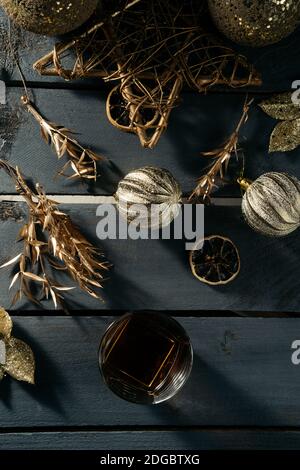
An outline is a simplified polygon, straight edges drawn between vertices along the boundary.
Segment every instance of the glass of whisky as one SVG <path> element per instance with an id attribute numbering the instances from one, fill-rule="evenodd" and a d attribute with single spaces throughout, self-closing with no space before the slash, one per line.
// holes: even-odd
<path id="1" fill-rule="evenodd" d="M 190 340 L 182 326 L 175 320 L 167 315 L 149 312 L 150 313 L 127 313 L 112 323 L 105 332 L 100 345 L 99 356 L 99 361 L 102 374 L 107 385 L 115 394 L 128 401 L 141 404 L 156 404 L 169 399 L 175 395 L 184 384 L 190 375 L 193 361 L 193 353 Z"/>

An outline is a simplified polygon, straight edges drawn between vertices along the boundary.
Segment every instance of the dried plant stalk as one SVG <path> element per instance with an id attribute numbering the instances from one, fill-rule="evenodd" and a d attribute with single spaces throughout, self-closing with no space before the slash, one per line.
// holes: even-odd
<path id="1" fill-rule="evenodd" d="M 59 173 L 61 176 L 66 176 L 70 179 L 78 179 L 76 178 L 90 179 L 96 181 L 97 177 L 97 163 L 105 158 L 84 147 L 73 137 L 73 134 L 71 130 L 67 128 L 48 121 L 42 117 L 28 97 L 24 95 L 21 98 L 22 103 L 33 116 L 40 125 L 41 134 L 46 143 L 51 145 L 59 160 L 60 159 L 67 154 L 68 160 Z M 65 170 L 70 167 L 73 173 L 70 175 L 65 174 Z"/>
<path id="2" fill-rule="evenodd" d="M 44 299 L 52 298 L 55 308 L 59 304 L 63 305 L 63 292 L 76 288 L 63 286 L 52 278 L 51 272 L 58 270 L 66 271 L 83 291 L 95 298 L 102 299 L 96 289 L 102 288 L 103 274 L 109 267 L 103 256 L 81 233 L 66 214 L 58 209 L 58 203 L 49 199 L 38 183 L 33 192 L 27 185 L 18 168 L 13 167 L 4 161 L 0 160 L 0 168 L 5 170 L 14 181 L 18 193 L 22 195 L 29 208 L 29 216 L 27 222 L 20 231 L 20 238 L 23 242 L 23 250 L 15 257 L 1 266 L 3 268 L 8 266 L 17 265 L 18 269 L 11 282 L 10 288 L 18 282 L 19 286 L 12 300 L 13 305 L 24 296 L 31 301 L 37 303 Z M 31 284 L 37 284 L 39 288 L 36 294 Z"/>
<path id="3" fill-rule="evenodd" d="M 141 0 L 136 4 L 115 16 L 110 14 L 108 21 L 99 22 L 88 28 L 84 34 L 65 44 L 57 44 L 51 52 L 34 64 L 34 68 L 42 74 L 58 75 L 67 80 L 86 77 L 101 77 L 104 81 L 117 83 L 109 94 L 106 108 L 109 121 L 119 129 L 137 134 L 143 147 L 154 148 L 167 126 L 172 109 L 177 105 L 183 85 L 187 85 L 200 92 L 206 92 L 210 87 L 220 84 L 233 87 L 261 84 L 261 79 L 245 57 L 237 54 L 229 47 L 223 45 L 205 30 L 205 0 Z M 103 0 L 104 7 L 110 3 Z M 69 65 L 63 66 L 62 60 Z"/>
<path id="4" fill-rule="evenodd" d="M 239 135 L 241 127 L 247 122 L 249 109 L 253 101 L 254 100 L 246 100 L 241 117 L 234 131 L 222 147 L 215 149 L 211 151 L 202 153 L 203 156 L 213 159 L 213 162 L 207 172 L 199 178 L 197 185 L 190 196 L 188 200 L 197 200 L 201 199 L 204 203 L 210 200 L 210 196 L 216 184 L 216 179 L 218 178 L 224 179 L 230 159 L 234 153 L 237 156 Z"/>

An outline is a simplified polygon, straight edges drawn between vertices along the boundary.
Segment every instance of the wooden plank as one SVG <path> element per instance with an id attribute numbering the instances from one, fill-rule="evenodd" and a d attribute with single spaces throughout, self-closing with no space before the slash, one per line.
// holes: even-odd
<path id="1" fill-rule="evenodd" d="M 0 428 L 9 432 L 21 432 L 23 427 L 27 431 L 34 427 L 37 432 L 41 426 L 46 431 L 61 429 L 68 432 L 67 427 L 107 427 L 134 426 L 134 431 L 152 426 L 184 428 L 213 426 L 220 427 L 298 427 L 300 416 L 300 381 L 299 366 L 291 364 L 292 343 L 299 338 L 300 319 L 196 318 L 177 318 L 190 335 L 195 355 L 191 378 L 175 398 L 164 404 L 153 406 L 144 406 L 128 403 L 113 395 L 104 384 L 99 371 L 97 355 L 100 340 L 112 317 L 30 317 L 14 316 L 14 334 L 31 344 L 36 356 L 37 365 L 36 386 L 27 385 L 5 378 L 0 387 Z M 256 442 L 254 434 L 253 448 Z"/>
<path id="2" fill-rule="evenodd" d="M 81 205 L 94 204 L 116 204 L 116 200 L 114 195 L 109 196 L 93 195 L 65 195 L 51 194 L 47 193 L 47 197 L 56 201 L 57 204 L 62 204 L 67 205 L 71 204 L 75 205 L 77 204 Z M 240 207 L 242 198 L 238 198 L 220 197 L 216 198 L 212 197 L 210 201 L 212 205 L 230 207 Z M 9 194 L 5 195 L 0 195 L 0 202 L 11 203 L 20 203 L 24 202 L 24 197 L 18 194 Z M 182 201 L 183 205 L 184 204 L 189 202 L 189 198 L 183 196 Z"/>
<path id="3" fill-rule="evenodd" d="M 101 450 L 107 451 L 120 450 L 143 450 L 147 451 L 176 449 L 176 452 L 183 450 L 203 451 L 210 450 L 299 450 L 300 444 L 300 431 L 284 431 L 242 430 L 238 429 L 234 431 L 221 430 L 210 430 L 200 431 L 196 430 L 158 431 L 118 431 L 62 432 L 43 432 L 9 433 L 0 434 L 0 449 L 7 450 Z"/>
<path id="4" fill-rule="evenodd" d="M 40 107 L 41 112 L 50 120 L 68 127 L 79 133 L 78 137 L 84 145 L 88 146 L 101 153 L 109 160 L 100 166 L 101 176 L 97 183 L 84 184 L 80 182 L 71 182 L 56 175 L 63 164 L 41 138 L 38 124 L 21 106 L 19 100 L 21 92 L 19 88 L 8 89 L 7 105 L 3 107 L 0 134 L 0 157 L 7 159 L 12 165 L 19 165 L 24 174 L 43 185 L 48 193 L 57 194 L 113 194 L 122 176 L 132 169 L 148 165 L 158 166 L 168 168 L 180 182 L 184 193 L 190 193 L 195 186 L 196 181 L 208 165 L 208 160 L 200 155 L 201 151 L 210 150 L 218 146 L 229 136 L 239 118 L 244 101 L 244 95 L 214 95 L 202 96 L 189 93 L 184 93 L 182 105 L 174 110 L 168 130 L 154 150 L 142 149 L 136 136 L 118 131 L 108 122 L 105 112 L 105 93 L 97 91 L 35 90 L 36 101 Z M 248 177 L 254 179 L 266 171 L 285 171 L 300 177 L 298 150 L 291 153 L 268 155 L 268 141 L 275 122 L 264 113 L 255 105 L 250 113 L 250 118 L 241 135 L 241 144 L 244 150 L 246 165 L 245 172 Z M 15 192 L 14 187 L 5 174 L 0 174 L 0 192 L 6 194 Z M 239 188 L 235 185 L 217 192 L 215 196 L 240 196 Z M 231 177 L 238 175 L 242 165 L 232 161 Z M 258 102 L 262 99 L 256 95 Z"/>
<path id="5" fill-rule="evenodd" d="M 205 209 L 205 234 L 218 234 L 231 237 L 239 248 L 241 259 L 241 272 L 234 282 L 225 286 L 212 287 L 200 282 L 191 274 L 184 240 L 105 240 L 101 241 L 96 238 L 96 226 L 100 219 L 96 215 L 97 205 L 62 206 L 71 216 L 74 221 L 93 242 L 103 250 L 113 266 L 103 292 L 105 302 L 98 301 L 77 290 L 69 294 L 70 306 L 75 310 L 123 310 L 131 309 L 184 310 L 212 310 L 288 312 L 299 312 L 299 264 L 297 254 L 300 248 L 300 240 L 297 232 L 286 239 L 274 239 L 261 236 L 251 230 L 243 220 L 239 207 L 210 207 Z M 15 240 L 22 224 L 25 220 L 25 207 L 21 204 L 10 206 L 6 211 L 4 202 L 0 220 L 2 236 L 0 251 L 0 264 L 20 253 L 21 244 L 16 244 Z M 0 293 L 1 303 L 9 309 L 11 296 L 8 291 L 10 272 L 10 268 L 4 268 L 0 274 Z M 19 309 L 33 309 L 33 305 L 25 302 L 13 307 Z M 58 277 L 66 285 L 74 285 L 69 279 Z M 52 302 L 45 302 L 45 308 L 52 308 Z"/>
<path id="6" fill-rule="evenodd" d="M 282 91 L 290 89 L 292 81 L 299 79 L 299 72 L 298 59 L 300 52 L 300 28 L 294 33 L 284 40 L 277 44 L 262 48 L 241 47 L 235 44 L 231 45 L 235 50 L 247 56 L 261 74 L 263 79 L 262 91 Z M 59 39 L 30 33 L 13 28 L 13 42 L 17 50 L 18 55 L 21 59 L 25 75 L 28 81 L 49 83 L 54 84 L 59 83 L 66 87 L 81 86 L 86 86 L 101 87 L 103 82 L 98 79 L 78 80 L 75 82 L 65 82 L 59 77 L 42 77 L 32 69 L 32 64 L 38 59 L 52 50 L 54 45 Z M 0 79 L 19 80 L 20 78 L 17 70 L 13 65 L 11 56 L 8 47 L 8 25 L 7 18 L 0 8 L 0 43 L 2 43 L 0 49 Z M 226 44 L 231 44 L 224 38 L 223 38 Z"/>

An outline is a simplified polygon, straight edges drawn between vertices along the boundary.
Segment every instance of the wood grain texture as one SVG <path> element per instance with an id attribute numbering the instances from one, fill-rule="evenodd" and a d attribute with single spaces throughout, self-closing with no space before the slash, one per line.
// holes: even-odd
<path id="1" fill-rule="evenodd" d="M 286 238 L 276 239 L 261 236 L 252 231 L 243 220 L 240 207 L 210 207 L 205 209 L 205 234 L 219 234 L 232 238 L 239 248 L 241 259 L 241 273 L 232 283 L 225 286 L 212 287 L 199 282 L 191 273 L 184 240 L 99 240 L 96 236 L 96 226 L 100 219 L 96 214 L 97 205 L 68 205 L 61 208 L 67 211 L 89 239 L 102 249 L 113 266 L 110 272 L 110 278 L 105 284 L 103 292 L 105 302 L 98 301 L 75 289 L 69 297 L 70 308 L 77 310 L 125 310 L 129 309 L 184 310 L 221 310 L 242 311 L 299 312 L 299 269 L 298 254 L 300 250 L 300 240 L 297 232 Z M 26 214 L 24 205 L 18 203 L 7 213 L 5 209 L 5 203 L 1 203 L 3 210 L 0 219 L 0 229 L 3 234 L 0 249 L 0 264 L 21 252 L 21 244 L 14 242 Z M 0 273 L 0 288 L 1 302 L 4 307 L 9 308 L 11 295 L 8 291 L 11 268 L 4 268 Z M 17 304 L 16 309 L 33 309 L 32 303 Z M 62 278 L 63 285 L 74 285 L 69 279 Z M 51 302 L 45 302 L 45 308 L 53 308 Z"/>
<path id="2" fill-rule="evenodd" d="M 221 94 L 204 96 L 190 93 L 183 94 L 181 105 L 173 111 L 169 127 L 156 148 L 152 150 L 142 148 L 136 136 L 119 131 L 109 124 L 105 112 L 105 93 L 100 91 L 58 90 L 35 89 L 35 97 L 41 111 L 47 119 L 66 126 L 79 133 L 77 137 L 83 144 L 106 156 L 107 161 L 99 165 L 100 179 L 95 183 L 71 182 L 57 175 L 65 160 L 58 161 L 56 156 L 51 149 L 41 138 L 38 124 L 22 107 L 20 103 L 21 89 L 12 87 L 7 94 L 7 105 L 2 107 L 2 117 L 0 127 L 0 157 L 6 159 L 13 165 L 18 165 L 25 175 L 42 184 L 48 193 L 64 194 L 98 194 L 109 195 L 114 193 L 121 178 L 131 170 L 148 165 L 158 166 L 169 170 L 179 182 L 184 193 L 190 193 L 195 186 L 197 179 L 207 167 L 209 160 L 201 156 L 201 152 L 215 148 L 222 144 L 232 131 L 239 118 L 245 97 L 244 95 Z M 276 121 L 264 114 L 257 106 L 253 105 L 248 122 L 241 132 L 241 144 L 245 158 L 245 172 L 248 178 L 254 179 L 266 171 L 285 171 L 300 177 L 298 161 L 299 149 L 288 153 L 268 154 L 269 138 Z M 5 174 L 0 174 L 0 192 L 6 194 L 15 192 L 14 187 Z M 230 185 L 222 190 L 216 192 L 216 196 L 240 196 L 240 191 L 237 185 Z M 242 160 L 238 164 L 233 157 L 228 179 L 239 176 L 242 166 Z M 257 103 L 263 99 L 256 95 Z"/>
<path id="3" fill-rule="evenodd" d="M 152 426 L 158 426 L 165 430 L 169 425 L 177 428 L 214 426 L 221 427 L 267 427 L 298 427 L 300 416 L 300 380 L 299 367 L 291 363 L 291 343 L 300 336 L 300 319 L 192 318 L 177 318 L 190 335 L 195 355 L 194 364 L 190 378 L 178 395 L 164 405 L 144 406 L 128 403 L 113 395 L 104 384 L 99 371 L 97 355 L 100 340 L 112 317 L 30 317 L 14 316 L 14 335 L 28 342 L 35 352 L 37 365 L 36 386 L 20 383 L 5 377 L 0 389 L 0 428 L 9 432 L 28 430 L 33 426 L 37 432 L 39 427 L 58 429 L 71 426 L 92 427 L 107 427 L 132 426 L 137 430 Z"/>
<path id="4" fill-rule="evenodd" d="M 94 431 L 86 432 L 43 432 L 9 433 L 0 433 L 0 449 L 11 450 L 102 450 L 108 451 L 119 450 L 143 450 L 147 451 L 172 449 L 176 451 L 185 450 L 201 451 L 212 450 L 300 450 L 300 431 L 269 431 L 259 430 L 247 431 L 238 429 L 234 431 L 229 430 L 218 431 L 212 430 L 200 431 L 196 430 L 158 431 L 109 431 L 98 432 Z"/>
<path id="5" fill-rule="evenodd" d="M 242 47 L 229 42 L 226 38 L 220 36 L 221 41 L 232 46 L 236 51 L 245 55 L 262 75 L 263 85 L 260 89 L 268 92 L 290 90 L 292 81 L 299 79 L 299 74 L 294 64 L 297 64 L 300 51 L 300 32 L 299 28 L 294 33 L 284 40 L 277 44 L 262 48 Z M 60 40 L 57 38 L 51 38 L 20 30 L 14 27 L 12 31 L 14 43 L 18 54 L 22 60 L 22 64 L 27 80 L 38 83 L 51 83 L 54 87 L 57 83 L 70 88 L 75 86 L 90 87 L 102 87 L 102 81 L 98 79 L 91 80 L 91 79 L 78 80 L 75 82 L 65 82 L 59 77 L 42 77 L 32 69 L 32 64 L 44 55 L 52 50 L 55 43 Z M 18 72 L 12 63 L 12 59 L 6 47 L 8 35 L 8 19 L 0 8 L 0 43 L 2 42 L 0 57 L 1 70 L 0 71 L 0 78 L 11 81 L 20 79 Z M 212 25 L 210 27 L 214 32 L 218 34 Z"/>

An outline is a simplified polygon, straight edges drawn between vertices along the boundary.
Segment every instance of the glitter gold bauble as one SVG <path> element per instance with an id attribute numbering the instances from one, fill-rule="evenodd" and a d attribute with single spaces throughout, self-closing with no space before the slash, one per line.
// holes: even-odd
<path id="1" fill-rule="evenodd" d="M 241 45 L 260 46 L 264 46 L 278 42 L 293 32 L 297 26 L 300 18 L 300 2 L 295 0 L 209 0 L 209 8 L 214 21 L 218 29 L 226 36 L 233 41 Z"/>
<path id="2" fill-rule="evenodd" d="M 0 6 L 3 7 L 8 15 L 16 24 L 25 29 L 36 33 L 48 35 L 60 35 L 66 33 L 75 29 L 84 23 L 93 13 L 98 3 L 98 0 L 8 0 L 0 0 Z"/>

